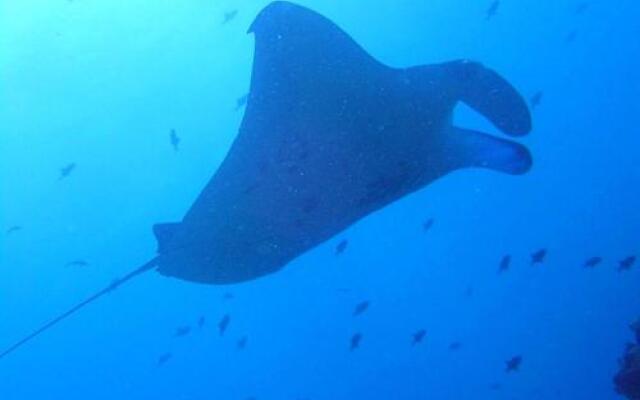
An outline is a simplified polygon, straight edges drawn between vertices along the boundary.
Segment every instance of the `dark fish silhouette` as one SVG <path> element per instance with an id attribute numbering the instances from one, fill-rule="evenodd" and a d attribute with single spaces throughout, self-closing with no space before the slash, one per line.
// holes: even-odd
<path id="1" fill-rule="evenodd" d="M 248 340 L 247 336 L 243 336 L 237 341 L 236 345 L 237 349 L 241 350 L 245 348 L 248 342 Z"/>
<path id="2" fill-rule="evenodd" d="M 621 260 L 619 263 L 618 271 L 625 271 L 630 270 L 635 263 L 637 257 L 633 256 L 629 256 Z"/>
<path id="3" fill-rule="evenodd" d="M 204 326 L 206 322 L 206 320 L 204 316 L 200 316 L 197 322 L 197 325 L 199 329 L 202 329 Z"/>
<path id="4" fill-rule="evenodd" d="M 536 109 L 540 104 L 542 100 L 543 96 L 543 92 L 542 91 L 538 91 L 532 96 L 530 100 L 530 104 L 532 109 Z"/>
<path id="5" fill-rule="evenodd" d="M 170 353 L 164 353 L 158 358 L 157 363 L 158 366 L 161 366 L 165 364 L 172 358 L 172 354 Z"/>
<path id="6" fill-rule="evenodd" d="M 179 149 L 179 145 L 181 141 L 180 136 L 179 138 L 175 130 L 176 129 L 172 129 L 170 133 L 170 141 L 171 145 L 176 153 Z"/>
<path id="7" fill-rule="evenodd" d="M 506 366 L 505 368 L 506 372 L 513 372 L 518 371 L 520 366 L 522 362 L 522 357 L 520 356 L 515 356 L 510 359 L 506 361 Z"/>
<path id="8" fill-rule="evenodd" d="M 576 7 L 574 11 L 575 15 L 581 15 L 585 13 L 590 7 L 590 3 L 586 2 L 580 2 Z"/>
<path id="9" fill-rule="evenodd" d="M 336 255 L 342 254 L 346 249 L 348 245 L 348 240 L 344 239 L 345 240 L 340 241 L 336 247 L 335 251 Z"/>
<path id="10" fill-rule="evenodd" d="M 352 351 L 358 348 L 360 345 L 362 338 L 362 334 L 358 333 L 356 333 L 351 337 L 350 344 L 350 350 Z"/>
<path id="11" fill-rule="evenodd" d="M 585 262 L 584 265 L 585 268 L 591 268 L 595 267 L 601 263 L 602 262 L 602 258 L 598 256 L 588 258 Z"/>
<path id="12" fill-rule="evenodd" d="M 368 309 L 370 304 L 369 301 L 363 301 L 359 303 L 358 303 L 354 309 L 353 314 L 353 316 L 357 316 L 362 314 Z"/>
<path id="13" fill-rule="evenodd" d="M 543 263 L 545 259 L 547 253 L 547 249 L 541 249 L 531 254 L 531 265 Z"/>
<path id="14" fill-rule="evenodd" d="M 231 300 L 235 297 L 233 293 L 229 292 L 225 292 L 223 295 L 223 299 L 226 300 Z"/>
<path id="15" fill-rule="evenodd" d="M 228 328 L 230 321 L 230 316 L 229 314 L 225 314 L 221 319 L 218 324 L 218 329 L 221 336 L 225 333 Z"/>
<path id="16" fill-rule="evenodd" d="M 452 351 L 456 351 L 460 349 L 461 349 L 462 345 L 461 343 L 456 341 L 457 342 L 452 342 L 449 346 L 449 350 Z"/>
<path id="17" fill-rule="evenodd" d="M 433 226 L 435 221 L 434 218 L 429 218 L 423 223 L 422 228 L 423 226 L 423 231 L 426 232 L 430 230 Z"/>
<path id="18" fill-rule="evenodd" d="M 235 110 L 237 111 L 246 105 L 246 104 L 248 100 L 249 94 L 246 94 L 236 99 L 236 101 Z"/>
<path id="19" fill-rule="evenodd" d="M 9 235 L 17 232 L 22 230 L 23 229 L 21 226 L 17 225 L 14 225 L 10 227 L 6 230 L 6 235 Z"/>
<path id="20" fill-rule="evenodd" d="M 486 20 L 490 20 L 491 19 L 496 15 L 500 5 L 500 1 L 498 0 L 494 0 L 488 8 L 486 12 Z"/>
<path id="21" fill-rule="evenodd" d="M 526 173 L 532 164 L 529 150 L 514 141 L 452 125 L 452 113 L 458 103 L 462 101 L 487 118 L 499 131 L 511 136 L 525 136 L 531 129 L 530 113 L 521 95 L 500 75 L 478 63 L 466 60 L 401 68 L 388 67 L 375 59 L 330 20 L 306 8 L 283 1 L 276 1 L 263 8 L 248 30 L 255 35 L 254 63 L 247 106 L 238 134 L 225 159 L 184 217 L 178 222 L 154 225 L 158 246 L 156 256 L 49 322 L 0 354 L 0 358 L 83 307 L 147 271 L 156 270 L 163 275 L 206 284 L 228 284 L 248 281 L 276 272 L 309 250 L 329 240 L 365 217 L 455 171 L 467 168 L 485 168 L 515 175 Z"/>
<path id="22" fill-rule="evenodd" d="M 565 42 L 568 43 L 573 43 L 575 40 L 577 36 L 577 32 L 578 31 L 574 30 L 570 32 L 569 32 L 565 38 Z"/>
<path id="23" fill-rule="evenodd" d="M 181 326 L 177 328 L 174 334 L 174 337 L 178 338 L 179 337 L 183 337 L 188 335 L 191 331 L 191 327 L 187 326 Z"/>
<path id="24" fill-rule="evenodd" d="M 416 345 L 422 343 L 423 340 L 426 335 L 426 331 L 425 329 L 421 329 L 417 331 L 412 335 L 412 345 Z"/>
<path id="25" fill-rule="evenodd" d="M 76 260 L 74 260 L 66 263 L 65 266 L 68 267 L 85 267 L 89 266 L 89 263 L 87 261 L 80 259 Z"/>
<path id="26" fill-rule="evenodd" d="M 499 266 L 498 273 L 502 273 L 506 272 L 510 268 L 511 260 L 511 256 L 509 255 L 504 255 L 499 264 Z"/>
<path id="27" fill-rule="evenodd" d="M 60 169 L 60 173 L 59 180 L 63 179 L 67 177 L 75 170 L 76 166 L 76 164 L 74 163 L 70 163 L 65 166 L 61 168 Z"/>
<path id="28" fill-rule="evenodd" d="M 474 293 L 474 289 L 473 286 L 467 286 L 467 287 L 464 292 L 464 296 L 468 298 L 472 297 Z"/>
<path id="29" fill-rule="evenodd" d="M 494 391 L 500 390 L 502 387 L 503 386 L 499 383 L 494 383 L 490 385 L 489 388 Z"/>
<path id="30" fill-rule="evenodd" d="M 237 16 L 238 12 L 237 10 L 231 10 L 233 11 L 225 12 L 224 14 L 222 23 L 223 25 L 226 24 L 232 20 Z"/>

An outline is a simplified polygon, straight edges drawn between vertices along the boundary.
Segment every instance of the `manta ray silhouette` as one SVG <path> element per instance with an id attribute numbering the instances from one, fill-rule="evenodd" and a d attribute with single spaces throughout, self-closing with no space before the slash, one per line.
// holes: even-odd
<path id="1" fill-rule="evenodd" d="M 247 107 L 239 132 L 224 161 L 181 222 L 154 225 L 154 232 L 158 242 L 157 256 L 150 261 L 51 321 L 0 354 L 0 358 L 91 302 L 145 271 L 156 269 L 161 274 L 189 281 L 210 284 L 225 284 L 247 281 L 275 272 L 308 250 L 332 237 L 353 223 L 454 170 L 471 167 L 483 167 L 511 174 L 522 174 L 530 168 L 532 161 L 526 148 L 514 142 L 452 126 L 452 114 L 455 104 L 462 101 L 486 117 L 503 132 L 514 137 L 530 132 L 531 121 L 526 102 L 511 85 L 490 69 L 466 60 L 396 69 L 384 65 L 373 58 L 330 20 L 306 8 L 279 0 L 270 4 L 259 13 L 249 30 L 255 35 L 254 61 Z"/>

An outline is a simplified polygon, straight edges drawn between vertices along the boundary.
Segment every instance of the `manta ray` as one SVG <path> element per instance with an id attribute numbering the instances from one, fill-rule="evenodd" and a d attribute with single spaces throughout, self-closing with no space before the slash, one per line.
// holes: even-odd
<path id="1" fill-rule="evenodd" d="M 154 270 L 165 276 L 205 284 L 228 284 L 249 281 L 278 271 L 294 259 L 331 238 L 356 222 L 451 172 L 465 168 L 481 167 L 510 174 L 524 174 L 533 163 L 529 151 L 519 143 L 451 125 L 455 105 L 462 101 L 484 116 L 506 135 L 525 136 L 531 129 L 530 113 L 523 97 L 504 79 L 480 63 L 464 60 L 394 69 L 376 60 L 333 22 L 312 10 L 285 1 L 276 1 L 264 7 L 247 31 L 255 36 L 254 60 L 245 113 L 237 136 L 224 160 L 181 221 L 156 224 L 153 229 L 158 244 L 156 257 L 46 324 L 0 354 L 1 358 L 76 311 L 145 271 Z"/>

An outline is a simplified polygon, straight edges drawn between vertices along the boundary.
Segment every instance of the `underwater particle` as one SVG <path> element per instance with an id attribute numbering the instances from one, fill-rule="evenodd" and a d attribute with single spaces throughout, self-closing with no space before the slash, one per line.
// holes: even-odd
<path id="1" fill-rule="evenodd" d="M 241 96 L 236 99 L 235 111 L 237 111 L 246 105 L 248 100 L 249 95 L 248 93 L 246 94 Z"/>
<path id="2" fill-rule="evenodd" d="M 168 352 L 163 354 L 158 358 L 157 363 L 158 366 L 161 366 L 167 363 L 172 357 L 172 353 L 171 353 Z"/>
<path id="3" fill-rule="evenodd" d="M 224 25 L 233 20 L 237 16 L 238 12 L 238 10 L 234 10 L 236 9 L 229 11 L 224 13 L 223 18 L 222 25 Z"/>
<path id="4" fill-rule="evenodd" d="M 415 332 L 412 336 L 412 345 L 414 346 L 419 344 L 422 343 L 426 335 L 426 330 L 424 329 L 419 329 L 419 330 Z"/>
<path id="5" fill-rule="evenodd" d="M 183 337 L 187 335 L 191 332 L 191 327 L 189 326 L 181 326 L 177 328 L 176 329 L 174 335 L 175 338 Z"/>
<path id="6" fill-rule="evenodd" d="M 335 251 L 336 255 L 342 254 L 346 249 L 348 245 L 348 240 L 344 239 L 345 240 L 340 241 L 336 247 Z"/>
<path id="7" fill-rule="evenodd" d="M 225 314 L 221 319 L 218 324 L 218 328 L 220 336 L 224 335 L 224 334 L 228 328 L 230 321 L 230 316 L 229 314 Z"/>
<path id="8" fill-rule="evenodd" d="M 540 264 L 544 262 L 547 254 L 547 250 L 543 248 L 531 254 L 531 265 Z"/>
<path id="9" fill-rule="evenodd" d="M 197 324 L 198 328 L 201 329 L 203 328 L 206 322 L 206 320 L 204 316 L 200 316 L 198 319 Z"/>
<path id="10" fill-rule="evenodd" d="M 14 225 L 10 227 L 5 231 L 6 235 L 10 235 L 20 231 L 23 229 L 22 226 L 16 225 Z"/>
<path id="11" fill-rule="evenodd" d="M 503 273 L 507 271 L 510 267 L 511 261 L 511 256 L 509 255 L 504 255 L 501 260 L 499 264 L 498 274 L 499 273 Z"/>
<path id="12" fill-rule="evenodd" d="M 628 256 L 620 261 L 619 264 L 618 271 L 620 272 L 630 270 L 635 263 L 637 257 L 633 256 Z"/>
<path id="13" fill-rule="evenodd" d="M 68 267 L 85 267 L 89 266 L 89 264 L 86 260 L 80 259 L 76 259 L 78 260 L 73 260 L 66 263 L 65 266 Z"/>
<path id="14" fill-rule="evenodd" d="M 530 104 L 532 109 L 536 109 L 541 103 L 543 96 L 543 92 L 541 91 L 537 91 L 530 99 Z"/>
<path id="15" fill-rule="evenodd" d="M 592 257 L 591 257 L 586 260 L 583 266 L 586 268 L 593 268 L 600 264 L 602 261 L 602 257 L 596 256 Z"/>
<path id="16" fill-rule="evenodd" d="M 248 338 L 245 334 L 245 336 L 243 336 L 238 340 L 236 344 L 236 348 L 239 350 L 242 350 L 246 348 L 248 342 Z"/>
<path id="17" fill-rule="evenodd" d="M 485 18 L 487 21 L 491 19 L 496 15 L 500 5 L 500 1 L 498 0 L 494 0 L 490 5 L 487 10 L 486 13 L 486 18 Z"/>
<path id="18" fill-rule="evenodd" d="M 60 173 L 59 180 L 66 178 L 74 171 L 76 167 L 76 163 L 72 162 L 60 168 Z"/>
<path id="19" fill-rule="evenodd" d="M 506 363 L 505 370 L 508 374 L 510 372 L 514 372 L 518 371 L 522 362 L 522 356 L 518 355 L 511 358 L 504 363 Z"/>
<path id="20" fill-rule="evenodd" d="M 462 343 L 458 341 L 453 341 L 455 342 L 450 343 L 449 347 L 448 347 L 450 351 L 457 351 L 461 349 L 462 345 Z"/>
<path id="21" fill-rule="evenodd" d="M 177 134 L 175 130 L 176 129 L 171 129 L 170 134 L 170 143 L 176 153 L 177 152 L 179 151 L 179 145 L 181 141 L 181 139 Z"/>
<path id="22" fill-rule="evenodd" d="M 352 315 L 354 316 L 358 316 L 362 314 L 369 308 L 370 302 L 365 300 L 357 304 L 355 307 Z"/>
<path id="23" fill-rule="evenodd" d="M 424 232 L 426 232 L 430 230 L 433 227 L 435 220 L 434 218 L 430 218 L 423 222 L 422 227 Z"/>
<path id="24" fill-rule="evenodd" d="M 351 337 L 350 342 L 350 351 L 352 351 L 358 348 L 359 348 L 362 338 L 362 334 L 360 333 L 356 333 Z"/>

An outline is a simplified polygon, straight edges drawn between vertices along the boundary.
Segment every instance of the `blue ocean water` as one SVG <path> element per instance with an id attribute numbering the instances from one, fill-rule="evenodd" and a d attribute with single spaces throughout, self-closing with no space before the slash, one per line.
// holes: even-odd
<path id="1" fill-rule="evenodd" d="M 347 2 L 312 0 L 299 3 L 322 13 L 344 29 L 373 56 L 391 66 L 402 67 L 466 58 L 482 62 L 506 77 L 528 100 L 541 91 L 540 104 L 532 110 L 534 130 L 522 140 L 534 157 L 533 169 L 522 177 L 478 169 L 460 170 L 360 221 L 326 243 L 297 258 L 282 271 L 254 281 L 227 286 L 200 285 L 146 273 L 0 360 L 0 399 L 485 399 L 617 399 L 612 380 L 626 344 L 634 338 L 628 326 L 640 316 L 640 267 L 618 272 L 620 260 L 640 253 L 638 95 L 640 91 L 640 6 L 636 1 L 501 0 L 494 16 L 487 18 L 490 0 L 352 0 Z M 0 351 L 45 322 L 154 256 L 153 223 L 180 220 L 225 156 L 236 135 L 243 113 L 235 104 L 249 90 L 254 40 L 246 29 L 268 1 L 186 1 L 0 0 L 0 123 L 0 235 Z M 462 104 L 454 115 L 455 124 L 501 135 L 491 124 Z M 529 256 L 540 249 L 548 250 L 544 263 L 532 267 Z M 522 356 L 519 371 L 505 372 L 505 361 Z M 499 274 L 498 267 L 505 254 L 512 258 L 509 271 Z M 420 345 L 412 345 L 412 335 L 424 328 L 426 335 Z M 587 259 L 597 256 L 604 260 L 594 268 L 583 268 Z M 180 136 L 179 152 L 171 148 L 170 131 Z M 228 314 L 228 329 L 220 336 L 217 323 Z M 352 335 L 361 334 L 359 348 L 349 351 Z M 365 300 L 370 306 L 354 318 L 353 309 Z M 176 328 L 190 326 L 188 335 L 175 338 Z M 336 256 L 336 245 L 348 239 L 346 251 Z M 61 179 L 61 169 L 72 164 L 69 175 Z M 423 223 L 431 218 L 434 225 L 425 233 Z M 160 366 L 159 357 L 172 355 Z"/>

